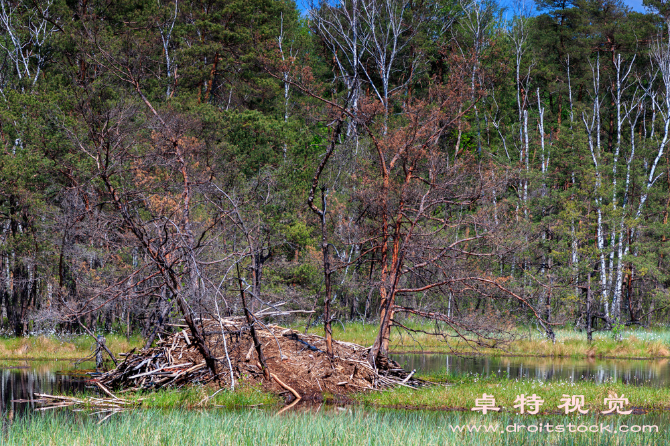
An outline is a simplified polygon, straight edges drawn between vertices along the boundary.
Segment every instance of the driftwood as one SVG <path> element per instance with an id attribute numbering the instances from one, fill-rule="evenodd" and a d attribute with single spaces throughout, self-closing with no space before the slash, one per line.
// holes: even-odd
<path id="1" fill-rule="evenodd" d="M 81 409 L 87 409 L 94 408 L 107 411 L 119 411 L 128 409 L 134 407 L 140 403 L 141 399 L 130 401 L 114 396 L 110 398 L 88 397 L 82 398 L 58 395 L 52 395 L 39 393 L 35 393 L 35 399 L 29 400 L 13 400 L 13 402 L 34 403 L 41 405 L 36 410 L 42 411 L 65 407 Z"/>

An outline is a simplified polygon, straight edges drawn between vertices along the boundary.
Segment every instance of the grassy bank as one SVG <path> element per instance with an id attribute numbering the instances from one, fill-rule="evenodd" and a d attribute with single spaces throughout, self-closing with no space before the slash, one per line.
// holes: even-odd
<path id="1" fill-rule="evenodd" d="M 507 345 L 500 345 L 500 348 L 482 348 L 476 349 L 457 338 L 451 336 L 446 343 L 445 338 L 421 333 L 410 334 L 393 328 L 390 347 L 393 352 L 417 352 L 421 351 L 441 353 L 457 352 L 462 353 L 474 353 L 492 355 L 529 355 L 563 357 L 601 357 L 624 358 L 657 358 L 670 356 L 670 330 L 625 330 L 620 341 L 615 341 L 610 332 L 599 332 L 594 334 L 594 340 L 590 345 L 586 340 L 585 334 L 566 329 L 556 330 L 556 343 L 549 341 L 541 334 L 536 331 L 522 330 L 515 331 L 518 339 Z M 373 344 L 377 333 L 378 325 L 358 323 L 333 325 L 333 337 L 338 340 L 369 346 Z M 405 321 L 404 324 L 414 329 L 434 332 L 435 326 L 428 324 L 419 324 Z M 309 333 L 323 335 L 323 326 L 317 326 L 310 328 Z M 449 336 L 454 333 L 444 332 Z"/>
<path id="2" fill-rule="evenodd" d="M 443 382 L 447 381 L 448 385 L 436 385 L 420 389 L 398 388 L 392 390 L 362 394 L 357 397 L 365 406 L 373 407 L 442 410 L 459 410 L 470 411 L 475 405 L 475 400 L 482 397 L 483 392 L 494 396 L 497 407 L 501 407 L 503 412 L 515 413 L 519 410 L 513 408 L 517 396 L 523 394 L 528 396 L 535 394 L 545 401 L 540 409 L 540 414 L 556 414 L 563 413 L 563 409 L 558 408 L 564 395 L 584 395 L 585 407 L 592 413 L 603 411 L 609 408 L 603 401 L 615 394 L 619 396 L 624 395 L 630 401 L 624 410 L 646 411 L 670 410 L 670 388 L 657 388 L 642 386 L 627 385 L 615 382 L 599 384 L 588 382 L 517 380 L 494 377 L 483 378 L 477 375 L 463 375 L 456 377 L 441 377 L 433 374 L 428 380 Z"/>
<path id="3" fill-rule="evenodd" d="M 650 416 L 611 417 L 606 419 L 584 416 L 574 425 L 589 425 L 608 426 L 613 432 L 582 433 L 562 432 L 506 432 L 507 426 L 549 423 L 553 425 L 575 423 L 576 419 L 568 417 L 554 417 L 484 416 L 467 413 L 439 413 L 384 411 L 367 411 L 333 408 L 326 411 L 312 412 L 296 412 L 277 415 L 273 412 L 258 410 L 236 411 L 164 411 L 150 410 L 115 414 L 103 421 L 104 413 L 94 416 L 72 413 L 31 414 L 10 424 L 3 430 L 2 445 L 100 445 L 123 444 L 162 445 L 334 445 L 453 445 L 490 446 L 516 444 L 533 445 L 641 445 L 667 444 L 670 440 L 670 432 L 667 428 L 667 419 Z M 659 432 L 649 433 L 618 432 L 621 425 L 657 425 Z M 475 426 L 484 425 L 495 432 L 459 432 L 458 426 Z"/>
<path id="4" fill-rule="evenodd" d="M 549 342 L 537 331 L 519 330 L 515 333 L 519 339 L 510 344 L 491 349 L 481 348 L 477 349 L 456 338 L 450 338 L 446 343 L 443 337 L 419 333 L 408 334 L 393 328 L 391 343 L 391 350 L 397 352 L 476 353 L 496 356 L 505 355 L 529 355 L 563 357 L 657 358 L 662 357 L 670 357 L 670 330 L 629 330 L 622 332 L 622 341 L 615 341 L 610 333 L 604 332 L 595 333 L 593 343 L 587 343 L 584 334 L 564 329 L 556 331 L 556 343 Z M 67 337 L 37 336 L 16 338 L 12 337 L 0 337 L 0 359 L 36 359 L 43 360 L 66 359 L 76 359 L 88 356 L 92 353 L 91 347 L 94 343 L 90 336 L 80 336 Z M 335 339 L 367 346 L 373 345 L 378 329 L 376 324 L 348 323 L 343 326 L 339 324 L 333 326 L 333 335 Z M 138 336 L 132 336 L 128 341 L 125 336 L 114 334 L 106 334 L 107 345 L 114 354 L 125 352 L 133 348 L 141 348 L 145 342 Z M 434 325 L 403 322 L 412 328 L 427 331 L 434 331 Z M 310 328 L 309 333 L 323 335 L 323 326 L 317 326 Z M 302 327 L 296 324 L 293 328 L 302 331 Z"/>
<path id="5" fill-rule="evenodd" d="M 434 374 L 420 377 L 425 380 L 432 381 L 432 385 L 418 389 L 399 387 L 390 390 L 366 392 L 351 395 L 347 401 L 355 403 L 352 407 L 360 406 L 375 409 L 394 409 L 444 411 L 468 411 L 475 406 L 475 400 L 482 397 L 483 393 L 494 396 L 496 405 L 504 412 L 514 414 L 519 411 L 513 407 L 517 396 L 523 394 L 528 396 L 535 394 L 544 400 L 539 415 L 564 414 L 563 409 L 558 408 L 564 395 L 584 395 L 585 408 L 594 414 L 609 408 L 603 400 L 614 395 L 625 396 L 629 402 L 623 410 L 632 410 L 635 414 L 670 410 L 670 388 L 629 385 L 614 381 L 598 384 L 588 381 L 577 382 L 561 381 L 541 381 L 529 379 L 510 379 L 493 376 L 484 377 L 474 374 L 466 374 L 457 376 Z M 130 403 L 130 407 L 141 409 L 175 410 L 180 409 L 190 410 L 211 409 L 270 408 L 281 409 L 284 405 L 284 399 L 266 391 L 257 386 L 239 382 L 234 391 L 223 389 L 216 391 L 209 387 L 196 385 L 179 389 L 164 389 L 142 392 L 120 392 L 115 394 Z M 323 401 L 332 401 L 332 395 L 324 394 Z"/>
<path id="6" fill-rule="evenodd" d="M 34 359 L 38 360 L 71 359 L 77 359 L 89 356 L 93 353 L 92 347 L 95 343 L 90 336 L 52 337 L 42 336 L 32 336 L 28 337 L 0 337 L 0 359 Z M 125 336 L 114 334 L 105 335 L 107 347 L 116 355 L 126 352 L 135 347 L 142 347 L 145 342 L 138 336 L 132 336 L 128 341 Z"/>

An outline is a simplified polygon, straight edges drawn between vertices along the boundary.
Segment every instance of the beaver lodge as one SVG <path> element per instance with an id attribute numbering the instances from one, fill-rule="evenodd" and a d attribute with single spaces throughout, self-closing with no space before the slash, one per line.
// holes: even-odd
<path id="1" fill-rule="evenodd" d="M 255 329 L 251 328 L 242 317 L 229 317 L 216 320 L 197 320 L 209 353 L 215 358 L 215 373 L 206 361 L 201 348 L 195 343 L 186 326 L 176 326 L 185 329 L 160 340 L 155 347 L 125 354 L 125 358 L 116 368 L 93 379 L 93 383 L 114 390 L 143 390 L 185 386 L 195 384 L 207 384 L 217 387 L 233 387 L 241 383 L 260 383 L 264 390 L 287 395 L 289 400 L 300 399 L 320 400 L 325 392 L 339 396 L 357 392 L 399 386 L 417 387 L 424 384 L 391 360 L 379 362 L 373 367 L 368 360 L 369 348 L 350 343 L 333 340 L 333 358 L 326 355 L 326 340 L 320 336 L 303 334 L 291 329 L 271 324 L 253 324 Z"/>

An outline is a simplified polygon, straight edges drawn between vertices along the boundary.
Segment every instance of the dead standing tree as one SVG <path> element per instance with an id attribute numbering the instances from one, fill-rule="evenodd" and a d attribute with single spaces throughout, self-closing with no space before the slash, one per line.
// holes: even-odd
<path id="1" fill-rule="evenodd" d="M 145 95 L 142 87 L 144 79 L 151 75 L 152 61 L 132 34 L 118 35 L 124 43 L 120 49 L 113 46 L 103 47 L 101 36 L 105 31 L 94 21 L 83 23 L 81 38 L 85 57 L 101 68 L 98 77 L 84 88 L 80 105 L 80 120 L 86 124 L 86 134 L 80 135 L 75 131 L 68 131 L 74 144 L 92 160 L 104 197 L 114 208 L 125 229 L 132 234 L 155 270 L 170 298 L 174 300 L 190 331 L 194 342 L 212 373 L 217 374 L 217 362 L 209 348 L 203 332 L 196 324 L 196 316 L 190 304 L 201 305 L 204 295 L 204 281 L 198 263 L 198 255 L 204 250 L 206 237 L 216 226 L 216 220 L 207 224 L 192 221 L 192 212 L 199 188 L 211 181 L 213 176 L 210 168 L 201 166 L 203 144 L 194 135 L 198 134 L 198 122 L 175 113 L 157 109 Z M 134 90 L 133 97 L 119 100 L 120 106 L 110 106 L 92 101 L 107 85 L 120 83 Z M 133 104 L 133 112 L 124 111 L 123 101 Z"/>
<path id="2" fill-rule="evenodd" d="M 497 278 L 493 267 L 499 255 L 499 232 L 505 229 L 495 222 L 492 202 L 488 201 L 500 178 L 492 163 L 464 154 L 458 159 L 450 162 L 441 144 L 447 131 L 458 122 L 464 109 L 462 105 L 471 95 L 463 77 L 456 68 L 447 85 L 434 85 L 426 101 L 416 101 L 405 106 L 402 113 L 405 123 L 386 133 L 383 129 L 366 126 L 377 159 L 369 171 L 363 173 L 359 197 L 360 206 L 366 214 L 364 230 L 368 238 L 362 242 L 371 245 L 370 253 L 376 253 L 379 261 L 380 322 L 377 337 L 368 357 L 371 364 L 383 365 L 389 351 L 390 334 L 396 311 L 408 313 L 446 323 L 462 339 L 472 344 L 492 346 L 511 335 L 495 316 L 483 322 L 469 315 L 459 317 L 434 311 L 419 310 L 398 304 L 398 299 L 429 292 L 439 292 L 453 296 L 497 299 L 502 297 L 515 299 L 523 306 L 529 308 L 543 326 L 544 322 L 527 299 L 504 286 L 504 278 Z"/>
<path id="3" fill-rule="evenodd" d="M 365 126 L 376 156 L 375 164 L 365 175 L 364 184 L 368 185 L 359 195 L 362 207 L 368 215 L 368 234 L 372 249 L 379 256 L 380 328 L 369 357 L 371 365 L 387 355 L 391 328 L 398 293 L 414 291 L 404 286 L 406 274 L 418 277 L 421 269 L 431 268 L 449 252 L 449 248 L 457 247 L 470 238 L 461 236 L 448 247 L 436 245 L 435 241 L 451 226 L 447 210 L 450 206 L 471 206 L 482 194 L 483 183 L 473 183 L 466 163 L 458 162 L 450 164 L 440 149 L 440 142 L 444 134 L 460 117 L 463 103 L 469 90 L 460 76 L 454 76 L 450 85 L 434 85 L 427 101 L 407 102 L 403 109 L 404 124 L 392 130 Z M 438 217 L 441 211 L 445 217 Z"/>
<path id="4" fill-rule="evenodd" d="M 213 204 L 220 214 L 220 221 L 226 220 L 232 223 L 231 227 L 236 229 L 237 234 L 241 236 L 243 247 L 238 247 L 228 271 L 234 267 L 237 276 L 236 281 L 238 286 L 244 314 L 247 323 L 263 374 L 266 378 L 270 380 L 270 372 L 257 333 L 257 327 L 260 323 L 254 312 L 252 303 L 247 300 L 247 293 L 253 298 L 252 302 L 258 302 L 267 307 L 274 307 L 262 299 L 261 292 L 263 269 L 265 263 L 272 258 L 272 240 L 273 232 L 262 209 L 277 200 L 275 189 L 274 177 L 268 173 L 251 180 L 247 189 L 243 188 L 239 194 L 233 191 L 227 192 L 213 182 L 210 185 L 211 193 L 206 194 L 208 201 Z M 248 284 L 240 272 L 240 264 L 245 263 L 248 258 L 253 283 Z M 224 279 L 229 275 L 226 271 Z"/>
<path id="5" fill-rule="evenodd" d="M 200 250 L 204 234 L 195 234 L 191 220 L 191 211 L 195 185 L 201 180 L 194 172 L 193 163 L 199 149 L 199 141 L 187 135 L 193 123 L 183 121 L 178 117 L 163 117 L 146 101 L 150 110 L 148 120 L 154 131 L 149 134 L 138 125 L 137 119 L 140 109 L 136 106 L 118 105 L 101 113 L 84 100 L 80 104 L 79 111 L 88 127 L 84 133 L 67 130 L 71 140 L 80 151 L 92 160 L 97 179 L 102 187 L 101 206 L 111 204 L 120 220 L 119 226 L 130 232 L 150 261 L 152 267 L 178 308 L 190 330 L 195 343 L 212 372 L 216 374 L 216 362 L 201 331 L 197 326 L 193 312 L 185 297 L 200 299 L 201 281 L 197 273 L 197 263 L 192 253 Z M 165 178 L 176 178 L 178 181 L 166 181 Z"/>
<path id="6" fill-rule="evenodd" d="M 357 244 L 368 247 L 352 262 L 369 261 L 378 264 L 380 329 L 368 357 L 373 366 L 382 365 L 388 352 L 390 334 L 394 313 L 398 311 L 428 317 L 448 323 L 463 339 L 470 340 L 474 336 L 477 345 L 488 338 L 493 346 L 505 332 L 499 330 L 494 333 L 487 324 L 478 325 L 470 320 L 461 320 L 435 312 L 417 310 L 396 304 L 397 297 L 451 288 L 457 292 L 476 293 L 480 296 L 498 297 L 496 293 L 518 300 L 539 318 L 538 314 L 525 298 L 508 289 L 487 270 L 478 270 L 475 276 L 468 268 L 468 258 L 497 256 L 486 242 L 493 227 L 488 218 L 493 212 L 472 212 L 486 196 L 491 198 L 494 179 L 503 175 L 492 175 L 492 166 L 465 155 L 451 164 L 442 147 L 445 134 L 469 109 L 462 105 L 472 97 L 467 74 L 468 60 L 455 60 L 450 79 L 446 85 L 434 84 L 427 99 L 404 101 L 398 122 L 388 128 L 384 119 L 374 119 L 385 114 L 384 105 L 376 99 L 360 98 L 356 116 L 345 106 L 324 98 L 309 87 L 295 82 L 295 87 L 338 111 L 328 148 L 317 169 L 309 195 L 310 208 L 323 220 L 326 207 L 319 208 L 314 204 L 321 174 L 339 143 L 338 137 L 345 119 L 353 120 L 365 133 L 370 146 L 372 161 L 365 171 L 360 172 L 357 198 L 360 209 L 359 222 L 364 220 L 362 234 L 367 234 Z M 331 271 L 324 227 L 322 223 L 322 248 L 324 256 L 324 275 L 327 280 Z M 462 217 L 464 207 L 469 218 Z"/>
<path id="7" fill-rule="evenodd" d="M 321 209 L 314 204 L 314 201 L 320 178 L 330 158 L 333 154 L 337 145 L 338 140 L 342 132 L 345 114 L 342 114 L 336 121 L 335 127 L 331 133 L 329 145 L 326 153 L 319 164 L 313 178 L 308 197 L 308 204 L 310 208 L 319 218 L 321 231 L 321 242 L 323 265 L 325 290 L 324 309 L 324 326 L 326 341 L 327 354 L 332 357 L 333 353 L 332 341 L 331 310 L 330 308 L 332 287 L 331 286 L 331 278 L 332 270 L 330 262 L 329 245 L 327 238 L 326 220 L 327 212 L 327 193 L 325 187 L 321 185 Z"/>
<path id="8" fill-rule="evenodd" d="M 346 87 L 347 95 L 343 104 L 330 104 L 340 114 L 333 122 L 327 151 L 318 166 L 309 191 L 308 205 L 317 216 L 320 222 L 325 291 L 324 310 L 324 323 L 328 348 L 328 353 L 332 355 L 331 302 L 331 280 L 332 270 L 326 231 L 327 203 L 327 192 L 324 185 L 319 186 L 320 179 L 337 146 L 343 142 L 341 138 L 343 123 L 347 121 L 346 137 L 353 138 L 358 151 L 359 141 L 359 127 L 371 117 L 360 114 L 362 104 L 370 102 L 361 96 L 364 82 L 371 89 L 383 112 L 383 134 L 387 131 L 392 96 L 408 87 L 412 81 L 422 58 L 421 52 L 411 48 L 417 34 L 423 30 L 429 15 L 429 9 L 421 5 L 411 5 L 409 1 L 379 0 L 354 0 L 346 1 L 312 3 L 309 13 L 313 32 L 318 36 L 332 57 L 334 76 Z M 321 191 L 321 208 L 314 203 L 319 187 Z M 307 94 L 315 96 L 313 90 Z M 304 91 L 305 86 L 297 87 Z"/>

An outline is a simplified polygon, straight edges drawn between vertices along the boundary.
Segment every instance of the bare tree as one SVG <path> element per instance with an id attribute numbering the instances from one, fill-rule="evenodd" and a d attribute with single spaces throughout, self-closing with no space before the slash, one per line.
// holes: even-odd
<path id="1" fill-rule="evenodd" d="M 332 56 L 336 71 L 336 79 L 343 82 L 351 99 L 348 105 L 353 114 L 357 113 L 359 101 L 362 76 L 361 71 L 362 61 L 369 49 L 370 30 L 365 27 L 362 15 L 362 3 L 367 0 L 352 0 L 332 5 L 324 1 L 318 5 L 312 4 L 309 13 L 313 30 L 327 47 Z M 347 133 L 351 134 L 355 130 L 350 124 Z"/>
<path id="2" fill-rule="evenodd" d="M 36 84 L 49 57 L 48 48 L 48 43 L 58 28 L 54 23 L 51 10 L 53 4 L 52 0 L 40 2 L 20 2 L 12 3 L 6 0 L 0 0 L 0 35 L 6 38 L 1 39 L 0 47 L 10 62 L 11 68 L 7 66 L 0 73 L 0 91 L 4 96 L 3 89 L 8 81 L 8 75 L 12 71 L 18 81 L 21 90 L 30 89 Z"/>
<path id="3" fill-rule="evenodd" d="M 173 45 L 173 35 L 174 27 L 176 23 L 179 9 L 179 0 L 174 0 L 174 12 L 164 21 L 159 21 L 157 24 L 161 39 L 165 61 L 165 69 L 167 81 L 166 92 L 166 97 L 169 98 L 174 94 L 174 87 L 176 82 L 177 66 L 175 59 Z M 161 10 L 164 7 L 159 0 L 158 5 Z M 169 2 L 166 6 L 170 6 Z"/>

